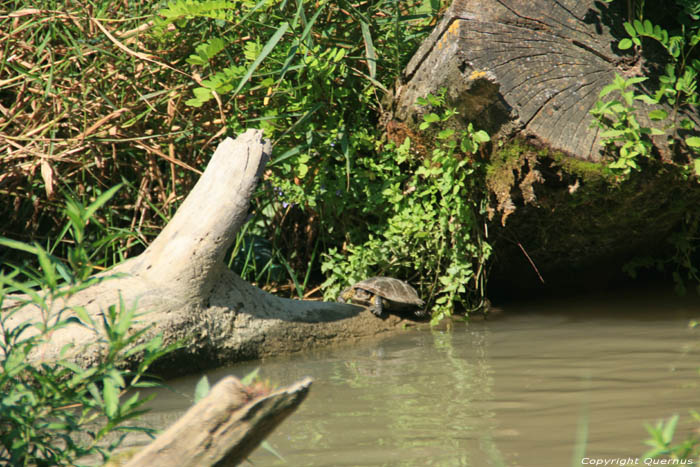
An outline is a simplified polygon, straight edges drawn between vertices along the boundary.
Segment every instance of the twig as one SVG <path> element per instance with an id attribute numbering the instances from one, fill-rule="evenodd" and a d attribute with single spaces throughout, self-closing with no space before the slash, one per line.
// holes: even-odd
<path id="1" fill-rule="evenodd" d="M 545 284 L 545 282 L 534 262 L 523 247 L 520 242 L 516 242 L 519 247 L 526 257 L 533 268 L 537 274 L 542 284 Z"/>

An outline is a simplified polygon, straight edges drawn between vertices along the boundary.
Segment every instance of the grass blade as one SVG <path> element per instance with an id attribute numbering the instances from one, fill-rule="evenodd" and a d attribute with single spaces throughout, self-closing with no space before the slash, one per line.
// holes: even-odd
<path id="1" fill-rule="evenodd" d="M 0 245 L 13 249 L 26 252 L 34 255 L 38 254 L 37 247 L 18 241 L 8 238 L 0 236 Z"/>
<path id="2" fill-rule="evenodd" d="M 85 220 L 89 219 L 95 212 L 111 199 L 114 195 L 123 185 L 121 183 L 117 185 L 104 192 L 92 203 L 86 208 L 85 213 Z"/>
<path id="3" fill-rule="evenodd" d="M 282 24 L 275 33 L 265 45 L 259 55 L 250 66 L 241 80 L 232 95 L 237 95 L 239 92 L 248 81 L 257 68 L 267 56 L 274 48 L 286 32 L 289 26 L 288 22 L 283 22 Z"/>
<path id="4" fill-rule="evenodd" d="M 361 23 L 361 29 L 366 51 L 366 59 L 369 71 L 369 75 L 373 80 L 376 79 L 376 54 L 373 43 L 371 34 L 369 29 L 369 25 L 363 21 Z"/>

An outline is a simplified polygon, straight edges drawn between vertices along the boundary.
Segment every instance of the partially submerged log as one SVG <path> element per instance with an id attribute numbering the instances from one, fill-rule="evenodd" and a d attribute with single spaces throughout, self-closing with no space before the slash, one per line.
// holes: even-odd
<path id="1" fill-rule="evenodd" d="M 101 323 L 101 312 L 122 298 L 127 306 L 136 306 L 145 313 L 139 320 L 140 326 L 151 326 L 149 336 L 162 332 L 165 345 L 180 342 L 185 345 L 161 362 L 159 371 L 164 374 L 184 374 L 223 364 L 301 350 L 321 344 L 358 338 L 398 329 L 399 318 L 394 316 L 382 321 L 355 305 L 285 299 L 267 293 L 247 283 L 225 266 L 223 259 L 237 232 L 247 218 L 250 198 L 271 152 L 270 143 L 263 140 L 261 131 L 250 130 L 233 140 L 228 138 L 219 145 L 203 175 L 168 225 L 143 253 L 100 275 L 106 279 L 76 294 L 57 306 L 84 306 L 95 322 Z M 100 329 L 93 331 L 79 324 L 71 324 L 54 332 L 50 341 L 38 349 L 38 357 L 45 360 L 55 360 L 66 344 L 73 345 L 63 356 L 88 367 L 100 359 L 103 348 Z M 40 320 L 39 310 L 27 304 L 9 320 L 8 325 L 15 326 L 28 320 Z M 2 308 L 14 306 L 11 297 L 6 297 Z"/>
<path id="2" fill-rule="evenodd" d="M 410 62 L 396 87 L 390 111 L 385 116 L 388 137 L 400 143 L 406 134 L 413 135 L 424 114 L 433 110 L 416 105 L 417 99 L 446 88 L 447 105 L 459 111 L 457 126 L 473 125 L 488 132 L 494 141 L 486 183 L 493 196 L 494 216 L 490 231 L 497 260 L 491 276 L 503 290 L 530 290 L 561 285 L 603 287 L 610 281 L 622 279 L 621 265 L 640 255 L 666 254 L 668 236 L 700 200 L 700 191 L 695 183 L 681 180 L 668 166 L 635 174 L 620 187 L 605 172 L 600 129 L 591 125 L 590 111 L 603 88 L 612 82 L 616 73 L 627 79 L 639 75 L 654 75 L 655 64 L 648 57 L 622 51 L 616 46 L 624 35 L 623 18 L 613 5 L 593 0 L 498 0 L 455 0 Z M 653 138 L 658 167 L 672 160 L 665 136 Z M 644 126 L 660 126 L 649 121 L 647 108 L 636 100 L 638 122 Z M 432 145 L 419 136 L 412 143 L 414 148 Z M 694 114 L 685 116 L 698 122 L 700 117 Z M 639 83 L 637 93 L 648 83 Z"/>
<path id="3" fill-rule="evenodd" d="M 225 466 L 239 465 L 273 430 L 303 402 L 311 385 L 311 379 L 307 378 L 290 386 L 252 399 L 247 389 L 235 377 L 227 377 L 215 385 L 207 396 L 192 407 L 175 423 L 144 448 L 125 465 L 126 467 L 157 466 L 203 467 L 216 465 Z"/>

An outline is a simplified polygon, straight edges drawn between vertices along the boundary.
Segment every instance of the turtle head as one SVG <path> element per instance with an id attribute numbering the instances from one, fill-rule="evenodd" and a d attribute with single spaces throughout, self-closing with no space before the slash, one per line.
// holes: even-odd
<path id="1" fill-rule="evenodd" d="M 339 295 L 337 299 L 338 302 L 345 303 L 351 301 L 354 295 L 354 289 L 352 288 L 347 288 L 343 290 L 342 290 Z"/>

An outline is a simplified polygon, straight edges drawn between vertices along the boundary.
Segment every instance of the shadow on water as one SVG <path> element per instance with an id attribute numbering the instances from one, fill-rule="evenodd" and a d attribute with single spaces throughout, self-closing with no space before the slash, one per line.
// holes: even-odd
<path id="1" fill-rule="evenodd" d="M 700 303 L 696 297 L 681 299 L 668 292 L 644 290 L 583 297 L 507 304 L 498 319 L 456 325 L 450 330 L 414 330 L 389 338 L 209 371 L 210 381 L 232 373 L 240 377 L 259 365 L 262 377 L 283 385 L 311 375 L 315 381 L 307 401 L 268 438 L 270 443 L 287 461 L 287 465 L 260 448 L 250 459 L 256 465 L 355 466 L 395 465 L 563 467 L 571 465 L 582 420 L 587 430 L 586 456 L 593 459 L 637 458 L 646 450 L 642 442 L 648 437 L 643 425 L 677 413 L 682 416 L 679 431 L 682 436 L 691 430 L 689 409 L 698 409 L 699 329 L 690 329 L 687 321 L 700 318 Z M 170 382 L 175 392 L 161 392 L 154 403 L 153 424 L 163 427 L 188 407 L 198 376 Z"/>

